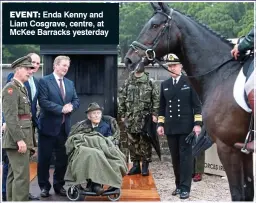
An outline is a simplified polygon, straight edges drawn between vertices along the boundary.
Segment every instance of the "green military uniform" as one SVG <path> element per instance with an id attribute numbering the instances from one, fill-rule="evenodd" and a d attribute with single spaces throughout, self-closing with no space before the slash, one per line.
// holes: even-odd
<path id="1" fill-rule="evenodd" d="M 238 50 L 241 52 L 244 52 L 253 48 L 254 46 L 254 29 L 252 29 L 239 44 L 238 46 Z"/>
<path id="2" fill-rule="evenodd" d="M 7 201 L 29 201 L 29 161 L 30 151 L 33 147 L 32 121 L 31 118 L 31 105 L 29 100 L 27 91 L 24 85 L 19 81 L 14 78 L 12 81 L 6 84 L 2 91 L 2 104 L 3 112 L 5 117 L 6 125 L 6 129 L 4 133 L 3 140 L 3 148 L 6 149 L 6 152 L 9 159 L 9 166 L 7 182 Z M 33 68 L 30 57 L 26 56 L 16 60 L 12 65 L 13 70 L 18 67 Z M 23 140 L 27 146 L 27 151 L 24 153 L 18 153 L 18 147 L 17 142 Z"/>
<path id="3" fill-rule="evenodd" d="M 147 163 L 151 162 L 152 152 L 152 146 L 151 144 L 142 133 L 142 129 L 145 123 L 145 116 L 150 113 L 156 116 L 158 111 L 159 105 L 159 88 L 153 80 L 149 78 L 149 73 L 144 72 L 144 74 L 140 77 L 136 77 L 133 71 L 125 82 L 120 92 L 119 99 L 119 114 L 121 118 L 126 118 L 125 123 L 127 131 L 128 137 L 128 147 L 130 151 L 130 156 L 131 160 L 137 165 L 142 157 L 142 161 Z M 140 170 L 137 171 L 139 174 Z"/>

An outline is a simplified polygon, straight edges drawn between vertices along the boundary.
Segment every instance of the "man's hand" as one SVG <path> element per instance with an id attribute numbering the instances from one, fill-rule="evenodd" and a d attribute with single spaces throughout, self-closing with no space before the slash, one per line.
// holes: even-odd
<path id="1" fill-rule="evenodd" d="M 237 60 L 237 58 L 239 55 L 238 45 L 237 43 L 231 51 L 231 55 Z"/>
<path id="2" fill-rule="evenodd" d="M 159 136 L 163 136 L 164 134 L 164 127 L 163 126 L 159 126 L 157 129 L 157 132 Z"/>
<path id="3" fill-rule="evenodd" d="M 67 103 L 69 104 L 66 104 L 69 112 L 72 112 L 73 110 L 73 105 L 71 103 Z"/>
<path id="4" fill-rule="evenodd" d="M 157 123 L 157 117 L 153 115 L 152 114 L 152 118 L 153 122 Z"/>
<path id="5" fill-rule="evenodd" d="M 18 148 L 18 152 L 21 153 L 26 153 L 27 149 L 26 143 L 22 140 L 21 140 L 17 142 Z"/>
<path id="6" fill-rule="evenodd" d="M 195 133 L 197 137 L 200 133 L 201 131 L 201 126 L 197 125 L 195 125 L 193 129 L 193 130 Z"/>
<path id="7" fill-rule="evenodd" d="M 71 103 L 67 103 L 69 104 L 66 104 L 63 106 L 62 113 L 66 114 L 72 112 L 73 110 L 73 105 Z"/>
<path id="8" fill-rule="evenodd" d="M 2 126 L 2 132 L 4 132 L 6 128 L 6 123 L 3 123 Z"/>

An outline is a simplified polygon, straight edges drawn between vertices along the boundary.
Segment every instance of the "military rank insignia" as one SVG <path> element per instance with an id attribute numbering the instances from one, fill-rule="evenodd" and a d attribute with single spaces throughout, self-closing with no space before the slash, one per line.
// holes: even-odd
<path id="1" fill-rule="evenodd" d="M 171 61 L 174 61 L 176 59 L 172 56 L 174 55 L 169 55 L 169 58 L 167 58 Z"/>
<path id="2" fill-rule="evenodd" d="M 11 88 L 8 89 L 8 94 L 12 95 L 13 91 L 13 89 Z"/>

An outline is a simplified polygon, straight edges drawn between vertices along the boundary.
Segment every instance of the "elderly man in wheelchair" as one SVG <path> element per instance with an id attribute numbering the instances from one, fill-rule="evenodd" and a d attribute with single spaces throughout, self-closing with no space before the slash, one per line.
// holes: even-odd
<path id="1" fill-rule="evenodd" d="M 120 130 L 116 121 L 116 119 L 110 116 L 102 115 L 103 109 L 96 103 L 91 103 L 86 112 L 88 119 L 79 122 L 72 127 L 69 137 L 65 145 L 68 158 L 68 165 L 65 177 L 65 181 L 75 182 L 76 183 L 67 190 L 67 195 L 70 200 L 79 200 L 80 195 L 91 196 L 100 196 L 98 195 L 107 196 L 111 200 L 115 200 L 120 197 L 120 190 L 122 183 L 122 179 L 126 174 L 128 170 L 126 163 L 126 158 L 119 148 Z M 104 184 L 110 187 L 106 190 L 102 189 Z M 111 199 L 110 195 L 113 195 L 116 194 L 115 198 Z"/>

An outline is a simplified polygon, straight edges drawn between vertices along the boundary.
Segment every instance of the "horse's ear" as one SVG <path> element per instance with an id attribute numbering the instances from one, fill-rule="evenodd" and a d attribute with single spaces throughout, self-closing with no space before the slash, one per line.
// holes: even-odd
<path id="1" fill-rule="evenodd" d="M 162 9 L 161 8 L 158 4 L 159 3 L 151 2 L 150 3 L 152 7 L 153 7 L 154 11 L 158 11 Z"/>
<path id="2" fill-rule="evenodd" d="M 169 14 L 170 13 L 170 9 L 167 4 L 168 3 L 160 2 L 158 3 L 160 7 L 163 11 L 164 13 Z"/>

